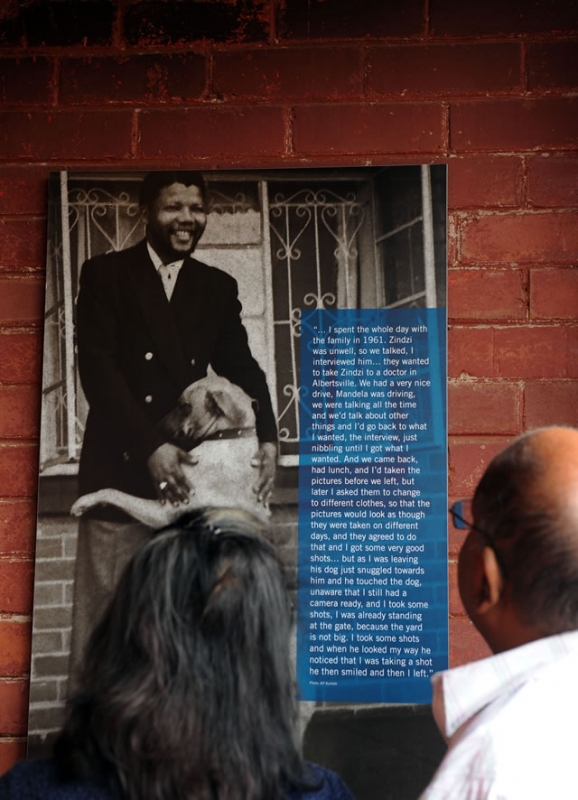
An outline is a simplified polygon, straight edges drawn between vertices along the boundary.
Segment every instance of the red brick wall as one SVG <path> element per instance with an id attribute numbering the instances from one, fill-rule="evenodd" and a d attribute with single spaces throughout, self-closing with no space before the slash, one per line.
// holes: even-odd
<path id="1" fill-rule="evenodd" d="M 376 3 L 371 0 L 240 0 L 169 2 L 162 0 L 6 0 L 0 8 L 0 490 L 0 771 L 24 752 L 32 588 L 46 218 L 46 182 L 49 171 L 64 168 L 149 168 L 180 164 L 205 168 L 443 161 L 449 163 L 449 365 L 450 497 L 470 494 L 487 460 L 513 436 L 527 428 L 552 422 L 578 424 L 578 272 L 575 268 L 578 257 L 578 26 L 575 0 L 410 0 Z M 452 661 L 457 664 L 486 653 L 485 647 L 466 620 L 452 582 L 450 615 Z M 460 539 L 450 532 L 451 579 Z"/>

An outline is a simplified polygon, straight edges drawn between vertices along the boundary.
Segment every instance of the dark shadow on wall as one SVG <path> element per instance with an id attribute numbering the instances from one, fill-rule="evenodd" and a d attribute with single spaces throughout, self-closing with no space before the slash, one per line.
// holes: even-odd
<path id="1" fill-rule="evenodd" d="M 376 708 L 350 709 L 318 709 L 313 715 L 305 733 L 303 750 L 306 758 L 336 771 L 344 780 L 357 800 L 416 800 L 433 775 L 445 752 L 446 746 L 436 726 L 429 706 L 381 706 Z"/>

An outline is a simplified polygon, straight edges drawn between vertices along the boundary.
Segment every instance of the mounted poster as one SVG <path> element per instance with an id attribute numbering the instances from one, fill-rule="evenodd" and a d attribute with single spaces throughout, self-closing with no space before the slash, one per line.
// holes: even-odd
<path id="1" fill-rule="evenodd" d="M 216 373 L 240 384 L 258 404 L 257 431 L 261 444 L 277 437 L 275 488 L 271 498 L 271 530 L 296 598 L 298 684 L 304 708 L 321 718 L 330 708 L 430 703 L 430 674 L 447 666 L 446 309 L 446 168 L 442 165 L 402 166 L 205 172 L 207 223 L 191 246 L 197 267 L 174 273 L 174 296 L 165 296 L 144 241 L 149 223 L 140 208 L 143 172 L 74 172 L 53 174 L 50 187 L 39 504 L 30 715 L 30 754 L 40 753 L 50 743 L 62 720 L 69 683 L 69 659 L 79 521 L 69 513 L 80 493 L 109 484 L 129 494 L 141 495 L 150 427 L 167 413 L 185 384 Z M 113 375 L 131 388 L 161 365 L 167 372 L 167 396 L 152 390 L 127 399 L 118 415 L 109 394 L 98 425 L 92 421 Z M 97 277 L 95 263 L 122 268 L 129 252 L 134 254 L 131 303 L 122 284 L 107 296 L 109 284 Z M 153 344 L 143 349 L 142 363 L 126 376 L 138 319 L 148 314 Z M 174 324 L 188 366 L 177 365 L 162 336 Z M 106 345 L 110 373 L 87 357 L 86 341 Z M 101 454 L 101 476 L 91 484 L 99 449 L 119 452 L 118 466 Z M 122 295 L 127 313 L 108 326 L 102 323 Z M 115 524 L 119 509 L 102 503 L 96 516 Z M 119 447 L 138 416 L 143 438 Z M 239 289 L 228 310 L 221 320 L 223 298 Z"/>

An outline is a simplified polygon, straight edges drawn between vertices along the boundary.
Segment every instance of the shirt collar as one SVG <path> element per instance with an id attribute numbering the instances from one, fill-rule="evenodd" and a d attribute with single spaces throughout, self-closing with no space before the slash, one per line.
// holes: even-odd
<path id="1" fill-rule="evenodd" d="M 466 722 L 493 701 L 517 689 L 540 669 L 572 653 L 578 653 L 578 630 L 541 639 L 484 659 L 432 675 L 433 695 L 432 711 L 441 733 L 448 740 Z"/>
<path id="2" fill-rule="evenodd" d="M 162 260 L 147 240 L 146 242 L 148 253 L 154 266 L 157 273 L 159 269 L 163 264 Z M 184 258 L 182 259 L 173 261 L 166 265 L 168 267 L 173 267 L 177 269 L 181 268 L 184 262 Z"/>

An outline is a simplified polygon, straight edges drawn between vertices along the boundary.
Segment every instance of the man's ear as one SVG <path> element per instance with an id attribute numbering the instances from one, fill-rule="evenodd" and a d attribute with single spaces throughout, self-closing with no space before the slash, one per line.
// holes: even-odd
<path id="1" fill-rule="evenodd" d="M 140 216 L 141 220 L 145 226 L 148 225 L 149 219 L 149 214 L 148 207 L 144 205 L 140 207 Z"/>
<path id="2" fill-rule="evenodd" d="M 504 585 L 502 573 L 495 552 L 491 547 L 485 546 L 482 553 L 482 585 L 478 600 L 478 605 L 477 609 L 478 614 L 485 614 L 495 609 L 501 600 Z"/>

